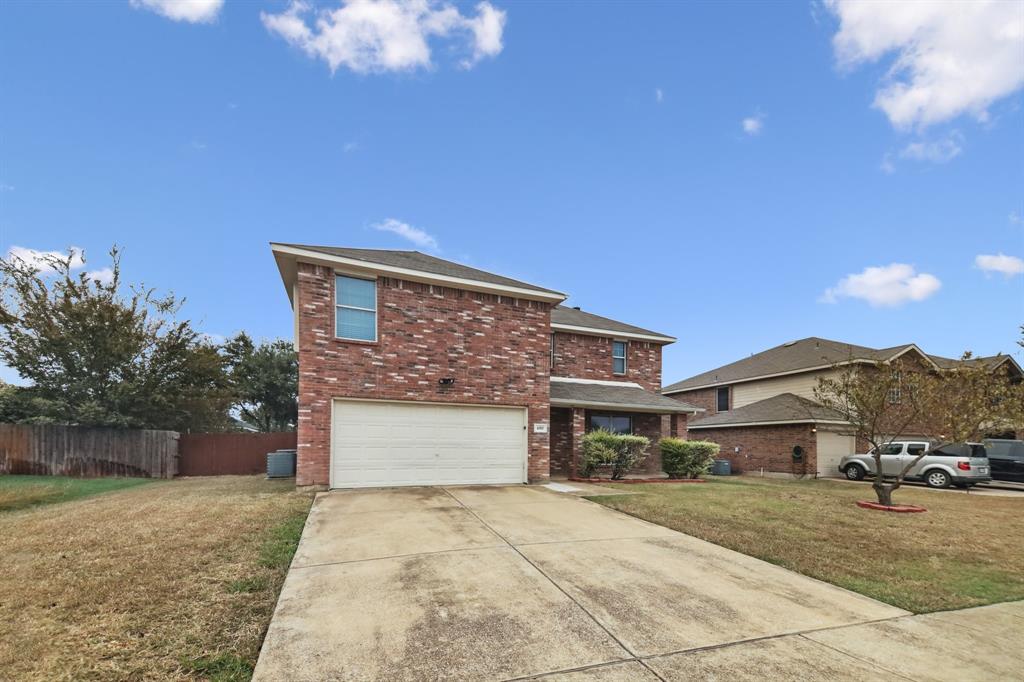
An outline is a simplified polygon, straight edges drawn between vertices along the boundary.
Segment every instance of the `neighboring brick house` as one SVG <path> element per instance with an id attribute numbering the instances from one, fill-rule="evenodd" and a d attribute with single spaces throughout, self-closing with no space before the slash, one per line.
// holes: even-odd
<path id="1" fill-rule="evenodd" d="M 812 337 L 779 346 L 662 388 L 662 394 L 704 409 L 706 413 L 689 424 L 690 437 L 710 440 L 721 444 L 721 456 L 730 460 L 735 471 L 772 473 L 799 476 L 838 476 L 838 463 L 842 456 L 864 448 L 865 444 L 857 444 L 839 416 L 814 402 L 814 390 L 819 377 L 835 376 L 838 366 L 853 363 L 874 363 L 903 359 L 916 361 L 922 369 L 939 370 L 951 367 L 960 361 L 926 354 L 914 344 L 877 349 Z M 1012 377 L 1021 377 L 1021 368 L 1010 356 L 999 355 L 973 360 L 984 363 L 993 370 L 1006 364 Z M 802 458 L 793 458 L 793 446 L 801 446 Z"/>
<path id="2" fill-rule="evenodd" d="M 661 348 L 675 339 L 560 305 L 567 297 L 561 293 L 413 251 L 338 248 L 274 243 L 272 249 L 293 308 L 299 365 L 298 486 L 345 487 L 541 481 L 571 471 L 585 429 L 600 424 L 657 438 L 685 431 L 685 417 L 697 409 L 657 394 L 661 379 Z M 661 471 L 656 447 L 648 471 Z"/>

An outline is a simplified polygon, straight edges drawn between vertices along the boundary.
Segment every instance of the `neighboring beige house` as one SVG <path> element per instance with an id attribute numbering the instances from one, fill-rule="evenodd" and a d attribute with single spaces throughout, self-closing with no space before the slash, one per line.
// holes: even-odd
<path id="1" fill-rule="evenodd" d="M 836 375 L 836 366 L 894 360 L 905 355 L 915 356 L 924 364 L 935 369 L 949 368 L 960 361 L 927 354 L 913 344 L 876 349 L 813 337 L 781 345 L 743 359 L 664 387 L 662 393 L 705 410 L 704 416 L 689 423 L 690 437 L 711 440 L 722 445 L 722 456 L 731 460 L 734 470 L 771 472 L 800 476 L 837 476 L 839 459 L 855 451 L 854 437 L 845 434 L 841 417 L 814 402 L 814 389 L 820 377 Z M 995 369 L 1009 362 L 1011 375 L 1019 377 L 1024 373 L 1009 355 L 997 355 L 974 359 Z M 799 459 L 793 456 L 793 446 L 800 446 L 803 454 Z"/>

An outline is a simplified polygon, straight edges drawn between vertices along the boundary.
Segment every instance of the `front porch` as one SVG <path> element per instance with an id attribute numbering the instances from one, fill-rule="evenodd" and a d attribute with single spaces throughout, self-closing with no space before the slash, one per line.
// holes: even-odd
<path id="1" fill-rule="evenodd" d="M 662 438 L 673 437 L 686 438 L 686 424 L 688 415 L 701 411 L 697 407 L 645 390 L 636 383 L 572 379 L 551 377 L 550 449 L 550 472 L 552 478 L 568 478 L 576 475 L 576 465 L 582 452 L 582 439 L 586 432 L 598 428 L 644 436 L 650 439 L 651 445 L 646 462 L 630 473 L 647 477 L 656 477 L 662 474 L 661 454 L 657 444 Z"/>

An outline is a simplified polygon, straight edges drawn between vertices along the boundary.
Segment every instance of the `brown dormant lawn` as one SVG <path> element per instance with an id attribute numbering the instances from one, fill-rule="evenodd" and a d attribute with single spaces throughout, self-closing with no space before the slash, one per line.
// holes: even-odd
<path id="1" fill-rule="evenodd" d="M 955 609 L 1024 598 L 1024 499 L 902 488 L 894 493 L 895 502 L 923 505 L 930 511 L 922 514 L 901 514 L 860 509 L 853 503 L 859 499 L 875 499 L 870 487 L 835 481 L 789 481 L 738 477 L 712 480 L 703 485 L 616 485 L 638 494 L 589 498 L 601 504 L 837 585 L 915 612 Z"/>
<path id="2" fill-rule="evenodd" d="M 262 478 L 229 476 L 156 482 L 72 501 L 0 513 L 0 676 L 9 679 L 81 680 L 86 679 L 248 679 L 312 498 L 294 491 L 293 480 L 269 481 Z"/>

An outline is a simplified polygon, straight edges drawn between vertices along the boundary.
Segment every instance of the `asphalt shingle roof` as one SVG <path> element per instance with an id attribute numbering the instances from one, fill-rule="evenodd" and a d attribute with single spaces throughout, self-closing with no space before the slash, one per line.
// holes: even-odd
<path id="1" fill-rule="evenodd" d="M 550 384 L 550 393 L 552 405 L 569 405 L 583 407 L 606 407 L 627 410 L 631 409 L 666 413 L 699 412 L 700 408 L 644 389 L 632 383 L 624 383 L 620 386 L 602 384 L 562 381 L 552 377 Z"/>
<path id="2" fill-rule="evenodd" d="M 552 324 L 557 324 L 598 329 L 607 331 L 639 334 L 663 337 L 669 342 L 675 339 L 671 336 L 600 316 L 585 311 L 562 305 L 559 305 L 552 309 L 551 318 Z"/>
<path id="3" fill-rule="evenodd" d="M 404 268 L 433 274 L 470 280 L 492 284 L 517 287 L 546 293 L 561 294 L 560 292 L 488 272 L 412 250 L 398 250 L 366 249 L 283 243 L 279 245 L 363 261 L 367 263 Z"/>
<path id="4" fill-rule="evenodd" d="M 842 415 L 815 402 L 790 393 L 785 393 L 726 412 L 722 412 L 694 420 L 688 424 L 688 428 L 694 428 L 763 422 L 775 422 L 784 423 L 798 421 L 843 421 Z"/>
<path id="5" fill-rule="evenodd" d="M 883 349 L 876 349 L 815 337 L 811 337 L 778 346 L 726 365 L 672 384 L 663 388 L 663 394 L 706 385 L 726 383 L 768 375 L 830 365 L 852 359 L 873 360 L 886 360 L 912 344 Z"/>

